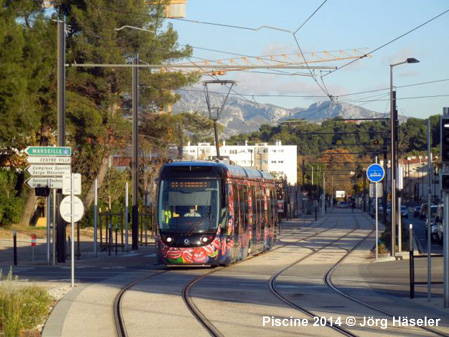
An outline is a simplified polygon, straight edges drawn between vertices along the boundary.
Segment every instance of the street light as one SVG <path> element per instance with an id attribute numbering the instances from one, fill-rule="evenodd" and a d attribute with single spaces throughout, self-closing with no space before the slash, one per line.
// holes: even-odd
<path id="1" fill-rule="evenodd" d="M 214 134 L 216 149 L 216 155 L 217 159 L 220 159 L 220 155 L 219 148 L 218 138 L 217 121 L 219 120 L 221 112 L 222 112 L 230 92 L 232 88 L 236 81 L 228 80 L 211 80 L 209 81 L 203 81 L 203 83 L 205 90 L 206 101 L 210 118 L 213 122 L 214 128 Z M 229 85 L 227 94 L 224 99 L 221 105 L 219 104 L 216 106 L 212 106 L 211 98 L 208 89 L 208 85 L 218 85 L 216 84 L 225 85 Z"/>
<path id="2" fill-rule="evenodd" d="M 391 152 L 391 236 L 391 256 L 395 257 L 395 249 L 396 227 L 397 210 L 396 203 L 396 169 L 397 135 L 397 122 L 396 99 L 396 93 L 393 89 L 393 67 L 403 64 L 408 63 L 419 63 L 418 59 L 412 58 L 407 58 L 405 61 L 390 65 L 390 118 L 391 140 L 390 146 Z"/>
<path id="3" fill-rule="evenodd" d="M 132 60 L 132 138 L 132 192 L 132 224 L 131 222 L 132 230 L 132 250 L 138 250 L 138 232 L 139 224 L 138 201 L 138 184 L 139 178 L 138 169 L 139 157 L 138 153 L 139 149 L 138 142 L 138 117 L 139 95 L 138 91 L 139 85 L 139 76 L 137 67 L 139 63 L 139 56 L 136 52 Z M 137 27 L 126 25 L 115 29 L 117 32 L 125 28 L 155 33 L 152 31 Z M 126 228 L 128 225 L 128 219 L 126 219 Z M 126 237 L 126 246 L 128 243 L 128 237 Z M 126 235 L 128 235 L 128 230 L 126 230 Z"/>

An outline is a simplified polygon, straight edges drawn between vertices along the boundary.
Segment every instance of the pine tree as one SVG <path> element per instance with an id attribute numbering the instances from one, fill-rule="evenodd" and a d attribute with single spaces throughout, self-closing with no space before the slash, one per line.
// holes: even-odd
<path id="1" fill-rule="evenodd" d="M 163 5 L 149 5 L 145 0 L 91 0 L 87 1 L 61 0 L 57 9 L 67 17 L 68 30 L 66 59 L 68 63 L 128 64 L 137 53 L 142 63 L 161 64 L 191 55 L 191 47 L 180 48 L 177 43 L 177 34 L 170 24 L 165 24 L 163 18 Z M 131 132 L 128 125 L 122 117 L 122 102 L 130 97 L 132 68 L 92 67 L 68 67 L 67 72 L 67 117 L 72 126 L 68 129 L 68 145 L 80 148 L 80 157 L 75 163 L 76 170 L 82 173 L 92 183 L 95 177 L 99 176 L 99 185 L 104 176 L 110 153 L 129 144 Z M 180 98 L 172 91 L 199 80 L 197 74 L 185 75 L 180 73 L 162 72 L 149 69 L 139 69 L 140 107 L 142 118 L 176 102 Z M 149 32 L 124 28 L 119 31 L 115 30 L 125 25 L 138 27 L 149 30 Z M 90 205 L 93 194 L 92 186 L 85 199 L 86 206 Z M 96 160 L 91 160 L 94 155 Z"/>

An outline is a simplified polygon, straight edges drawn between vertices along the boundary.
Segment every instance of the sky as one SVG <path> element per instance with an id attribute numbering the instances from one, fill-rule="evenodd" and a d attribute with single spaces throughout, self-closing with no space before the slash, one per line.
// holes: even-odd
<path id="1" fill-rule="evenodd" d="M 213 60 L 235 58 L 242 56 L 261 56 L 291 54 L 303 54 L 309 67 L 318 66 L 335 66 L 338 70 L 320 69 L 282 69 L 274 70 L 250 69 L 243 71 L 227 72 L 218 79 L 237 81 L 232 93 L 256 102 L 273 104 L 285 108 L 306 107 L 318 101 L 328 101 L 330 95 L 334 102 L 346 102 L 381 113 L 389 114 L 390 65 L 402 62 L 409 58 L 415 58 L 421 62 L 393 66 L 393 85 L 397 92 L 397 107 L 399 114 L 410 117 L 427 118 L 432 115 L 442 114 L 443 107 L 449 107 L 449 0 L 381 0 L 371 1 L 349 0 L 187 0 L 185 19 L 167 19 L 179 34 L 179 44 L 193 46 L 193 56 L 189 61 L 198 62 L 202 59 Z M 318 59 L 311 52 L 350 50 L 358 49 L 358 55 L 370 54 L 365 58 L 315 63 L 311 61 Z M 206 74 L 202 80 L 215 79 Z M 272 28 L 259 28 L 265 25 Z"/>

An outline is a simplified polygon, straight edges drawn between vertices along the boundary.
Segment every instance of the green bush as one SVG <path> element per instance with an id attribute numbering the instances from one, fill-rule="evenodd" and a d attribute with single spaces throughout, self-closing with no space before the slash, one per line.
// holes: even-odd
<path id="1" fill-rule="evenodd" d="M 19 336 L 23 331 L 32 329 L 43 322 L 48 313 L 52 298 L 45 289 L 35 286 L 29 286 L 17 283 L 12 277 L 11 271 L 3 281 L 0 272 L 0 336 L 4 336 L 8 337 Z"/>
<path id="2" fill-rule="evenodd" d="M 15 186 L 17 182 L 17 177 L 16 172 L 12 170 L 0 169 L 0 226 L 10 225 L 10 224 L 19 222 L 23 209 L 23 200 L 17 195 L 17 191 L 15 190 Z"/>

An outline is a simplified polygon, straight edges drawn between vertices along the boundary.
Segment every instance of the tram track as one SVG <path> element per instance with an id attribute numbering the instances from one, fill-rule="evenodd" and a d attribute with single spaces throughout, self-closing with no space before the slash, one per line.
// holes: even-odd
<path id="1" fill-rule="evenodd" d="M 221 333 L 207 318 L 198 308 L 190 295 L 191 288 L 202 279 L 224 269 L 233 267 L 233 265 L 226 267 L 218 267 L 205 274 L 196 277 L 185 285 L 181 292 L 181 294 L 185 304 L 191 313 L 202 326 L 213 336 L 223 336 Z M 176 270 L 169 269 L 158 273 L 156 273 L 139 278 L 128 283 L 120 289 L 114 300 L 113 307 L 113 312 L 116 335 L 119 337 L 126 337 L 128 336 L 121 306 L 125 293 L 137 285 L 151 278 L 170 272 L 176 272 Z M 303 241 L 335 228 L 338 223 L 338 219 L 335 225 L 318 232 L 299 239 L 291 243 L 285 243 L 274 248 L 269 251 L 263 252 L 250 256 L 247 260 L 258 256 L 264 253 L 269 253 L 289 245 L 289 244 L 296 243 Z M 305 230 L 311 229 L 311 227 L 307 227 Z"/>
<path id="2" fill-rule="evenodd" d="M 193 286 L 202 279 L 225 268 L 226 267 L 218 267 L 210 272 L 206 274 L 197 277 L 191 281 L 183 288 L 182 292 L 182 296 L 185 303 L 188 308 L 192 314 L 210 334 L 211 336 L 218 337 L 222 337 L 224 336 L 203 313 L 195 304 L 191 296 L 190 295 L 190 291 Z"/>
<path id="3" fill-rule="evenodd" d="M 232 268 L 237 264 L 226 267 L 218 267 L 204 274 L 196 276 L 185 285 L 180 293 L 186 306 L 192 315 L 203 327 L 211 336 L 224 336 L 221 331 L 217 328 L 197 306 L 194 301 L 194 299 L 191 295 L 191 291 L 198 282 L 211 275 L 220 271 Z M 164 270 L 164 271 L 140 278 L 129 283 L 121 289 L 114 302 L 114 318 L 117 332 L 117 336 L 122 337 L 128 336 L 126 331 L 126 327 L 121 310 L 121 303 L 125 293 L 140 283 L 159 275 L 171 272 L 176 272 L 176 270 Z M 341 218 L 339 217 L 332 226 L 298 239 L 292 242 L 284 243 L 267 252 L 263 252 L 264 254 L 273 252 L 279 249 L 287 247 L 292 244 L 296 244 L 300 242 L 306 241 L 311 238 L 316 237 L 335 228 L 340 224 Z M 335 240 L 334 240 L 327 245 L 318 249 L 307 247 L 302 247 L 304 248 L 312 250 L 312 252 L 302 259 L 295 261 L 293 265 L 298 263 L 308 257 L 346 237 L 359 228 L 355 228 L 349 232 Z M 256 257 L 263 253 L 258 253 L 245 260 L 245 261 Z M 279 275 L 291 266 L 289 266 L 278 273 L 277 275 Z M 314 315 L 311 313 L 303 312 L 309 315 Z M 354 335 L 342 333 L 348 336 L 352 336 Z M 306 230 L 310 230 L 309 226 Z M 345 329 L 341 329 L 341 332 Z"/>
<path id="4" fill-rule="evenodd" d="M 233 265 L 226 267 L 219 267 L 212 271 L 206 274 L 198 276 L 187 284 L 182 291 L 182 295 L 185 303 L 188 308 L 192 314 L 212 336 L 217 337 L 222 337 L 224 336 L 213 324 L 199 308 L 195 304 L 190 294 L 192 288 L 201 280 L 208 276 L 224 269 L 228 269 L 233 267 Z M 297 240 L 293 242 L 293 243 L 297 243 L 311 238 L 333 229 L 339 224 L 341 218 L 337 218 L 335 225 L 318 232 Z M 268 254 L 279 249 L 283 248 L 287 246 L 291 243 L 286 243 L 268 251 L 253 255 L 249 258 L 255 258 L 263 253 Z"/>
<path id="5" fill-rule="evenodd" d="M 289 269 L 301 262 L 307 259 L 321 251 L 331 246 L 337 242 L 347 237 L 354 232 L 360 228 L 359 224 L 356 220 L 357 227 L 353 229 L 344 235 L 317 249 L 313 249 L 312 252 L 301 258 L 297 260 L 277 273 L 270 279 L 269 284 L 270 291 L 279 299 L 291 307 L 312 318 L 317 317 L 313 312 L 293 302 L 286 298 L 276 287 L 276 281 L 280 275 Z M 335 330 L 341 334 L 347 336 L 357 336 L 346 329 L 339 326 L 335 325 L 328 321 L 326 321 L 326 325 L 330 328 Z M 371 235 L 372 231 L 362 240 L 363 241 Z M 347 252 L 346 256 L 351 252 Z"/>
<path id="6" fill-rule="evenodd" d="M 114 300 L 113 307 L 113 313 L 116 332 L 116 337 L 128 337 L 121 307 L 122 300 L 125 293 L 132 288 L 138 284 L 153 277 L 154 277 L 165 273 L 169 271 L 167 270 L 161 272 L 145 276 L 131 282 L 127 284 L 123 287 L 121 289 L 117 295 Z"/>
<path id="7" fill-rule="evenodd" d="M 333 266 L 326 274 L 324 278 L 325 284 L 331 289 L 338 294 L 348 299 L 349 300 L 359 304 L 367 308 L 387 316 L 388 317 L 393 317 L 397 316 L 385 310 L 362 301 L 344 292 L 334 285 L 332 281 L 332 276 L 339 266 L 342 263 L 349 257 L 351 253 L 357 249 L 373 232 L 374 230 L 369 233 L 367 237 L 366 237 L 356 245 Z M 434 329 L 424 326 L 416 326 L 420 329 L 434 334 L 438 336 L 442 336 L 443 337 L 448 335 Z"/>
<path id="8" fill-rule="evenodd" d="M 385 310 L 360 300 L 340 290 L 332 281 L 332 275 L 343 262 L 361 245 L 371 236 L 374 231 L 374 229 L 351 248 L 347 249 L 340 247 L 334 247 L 346 251 L 346 253 L 328 270 L 323 279 L 324 284 L 330 289 L 339 295 L 366 308 L 391 318 L 395 317 L 396 315 Z M 278 277 L 287 270 L 317 253 L 322 250 L 333 245 L 356 230 L 360 227 L 356 217 L 354 217 L 357 225 L 357 228 L 336 240 L 323 247 L 296 261 L 282 270 L 270 280 L 270 288 L 278 297 L 281 300 L 285 303 L 297 309 L 301 312 L 312 317 L 317 317 L 317 315 L 312 311 L 298 305 L 289 300 L 276 289 L 275 283 Z M 327 326 L 346 336 L 358 336 L 347 329 L 335 325 L 331 322 L 327 321 Z M 415 327 L 438 336 L 448 336 L 446 334 L 434 329 L 424 326 L 417 326 Z"/>

